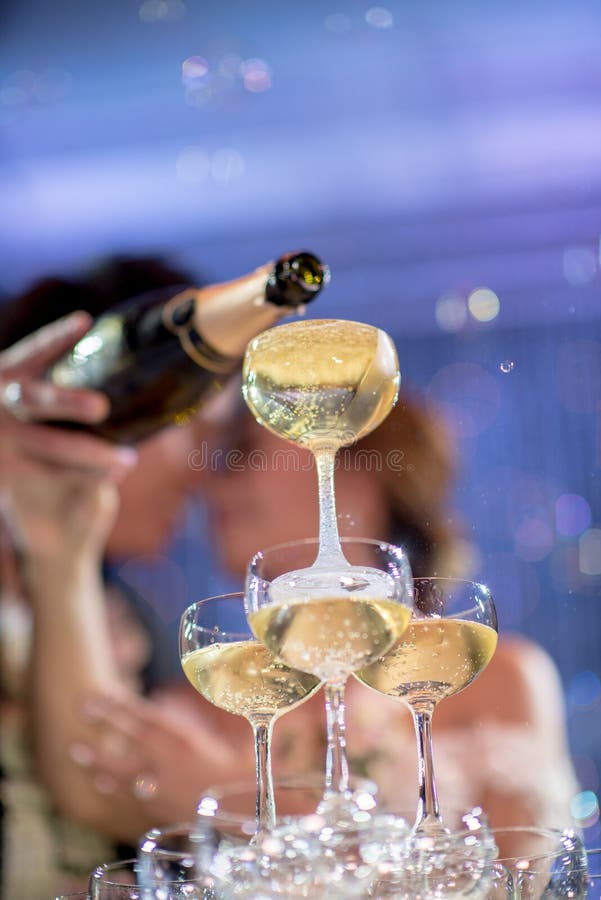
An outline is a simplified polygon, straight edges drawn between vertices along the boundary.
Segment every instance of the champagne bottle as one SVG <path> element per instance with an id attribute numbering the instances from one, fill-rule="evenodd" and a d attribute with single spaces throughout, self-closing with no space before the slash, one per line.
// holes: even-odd
<path id="1" fill-rule="evenodd" d="M 267 264 L 241 278 L 223 284 L 166 292 L 162 290 L 135 298 L 100 316 L 69 353 L 54 364 L 48 372 L 49 379 L 57 385 L 101 390 L 110 400 L 110 415 L 102 422 L 86 428 L 117 443 L 136 443 L 169 424 L 184 422 L 195 412 L 210 392 L 239 368 L 246 345 L 251 338 L 312 300 L 329 280 L 329 271 L 315 256 L 303 252 L 283 256 L 274 264 Z"/>

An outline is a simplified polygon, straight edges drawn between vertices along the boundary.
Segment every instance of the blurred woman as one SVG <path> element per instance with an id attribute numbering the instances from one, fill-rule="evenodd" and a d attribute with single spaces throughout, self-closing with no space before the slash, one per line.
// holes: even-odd
<path id="1" fill-rule="evenodd" d="M 189 280 L 155 260 L 118 260 L 77 281 L 47 280 L 4 309 L 0 329 L 0 363 L 0 604 L 2 655 L 0 694 L 3 724 L 0 758 L 2 775 L 0 783 L 2 872 L 3 898 L 38 900 L 86 883 L 90 868 L 116 854 L 114 843 L 134 838 L 155 820 L 140 797 L 129 791 L 118 809 L 110 795 L 110 780 L 84 770 L 87 747 L 106 747 L 102 732 L 82 716 L 85 698 L 98 690 L 134 698 L 141 693 L 152 652 L 151 633 L 118 584 L 106 578 L 106 558 L 155 553 L 164 547 L 181 519 L 185 500 L 198 487 L 199 473 L 188 465 L 188 454 L 198 441 L 196 421 L 184 428 L 166 430 L 136 449 L 115 447 L 83 431 L 69 431 L 35 423 L 54 418 L 94 423 L 107 414 L 106 397 L 92 392 L 54 388 L 43 380 L 42 371 L 87 331 L 93 315 L 135 293 Z M 209 777 L 225 777 L 230 749 L 216 738 L 214 761 L 205 736 L 181 734 L 181 742 L 195 761 L 204 759 Z M 19 341 L 34 327 L 51 321 L 58 312 L 68 316 Z M 81 306 L 89 312 L 68 315 Z"/>
<path id="2" fill-rule="evenodd" d="M 68 337 L 0 354 L 0 389 L 18 378 L 24 383 L 21 406 L 5 402 L 0 442 L 4 510 L 21 555 L 24 592 L 32 617 L 27 722 L 47 810 L 111 840 L 133 842 L 147 827 L 192 817 L 198 796 L 208 785 L 253 776 L 253 747 L 247 722 L 213 707 L 183 682 L 160 685 L 144 698 L 136 679 L 146 649 L 142 632 L 128 669 L 118 657 L 101 571 L 106 551 L 157 549 L 169 529 L 166 497 L 175 481 L 182 495 L 201 486 L 208 500 L 214 549 L 226 571 L 241 579 L 250 556 L 261 547 L 317 534 L 316 478 L 308 454 L 278 440 L 238 407 L 227 430 L 213 437 L 200 472 L 188 464 L 191 447 L 209 439 L 207 432 L 168 430 L 134 452 L 117 450 L 90 436 L 34 425 L 23 418 L 64 418 L 67 405 L 75 417 L 102 416 L 102 397 L 46 394 L 41 415 L 37 374 L 39 361 L 65 349 Z M 442 804 L 465 806 L 481 802 L 494 824 L 566 822 L 574 786 L 565 737 L 561 692 L 554 666 L 541 649 L 519 638 L 504 638 L 488 668 L 468 691 L 446 701 L 436 715 L 435 748 Z M 457 535 L 447 503 L 455 467 L 448 437 L 434 414 L 407 394 L 380 428 L 341 457 L 335 479 L 341 532 L 391 540 L 407 546 L 415 574 L 469 573 L 470 549 Z M 402 706 L 351 682 L 349 690 L 349 752 L 355 771 L 375 777 L 387 799 L 408 810 L 416 804 L 416 758 L 411 721 Z M 324 762 L 323 703 L 318 696 L 281 719 L 274 735 L 275 773 L 322 770 Z"/>

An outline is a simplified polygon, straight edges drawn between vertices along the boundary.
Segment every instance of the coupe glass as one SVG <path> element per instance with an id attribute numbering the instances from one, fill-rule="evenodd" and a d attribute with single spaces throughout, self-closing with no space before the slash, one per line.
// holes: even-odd
<path id="1" fill-rule="evenodd" d="M 361 539 L 342 539 L 343 552 L 354 570 L 377 572 L 379 581 L 378 590 L 374 591 L 372 578 L 358 581 L 354 575 L 331 578 L 325 572 L 315 579 L 310 590 L 301 576 L 299 585 L 296 573 L 305 570 L 315 558 L 318 545 L 316 540 L 296 541 L 259 551 L 250 561 L 247 573 L 246 594 L 249 621 L 254 633 L 275 654 L 290 666 L 310 674 L 324 682 L 327 732 L 326 778 L 324 800 L 343 798 L 349 791 L 349 775 L 345 749 L 344 689 L 346 680 L 351 673 L 375 660 L 389 649 L 405 629 L 411 615 L 412 579 L 406 553 L 400 548 L 380 541 Z"/>
<path id="2" fill-rule="evenodd" d="M 500 863 L 490 863 L 474 872 L 465 871 L 460 874 L 449 875 L 444 872 L 434 872 L 428 877 L 418 874 L 407 873 L 403 876 L 399 875 L 390 880 L 379 880 L 373 886 L 367 896 L 376 900 L 496 900 L 517 900 L 512 873 Z"/>
<path id="3" fill-rule="evenodd" d="M 181 616 L 179 644 L 182 666 L 187 677 L 196 690 L 210 702 L 228 712 L 242 716 L 248 720 L 253 730 L 255 744 L 257 788 L 256 799 L 256 814 L 261 828 L 271 828 L 275 817 L 270 758 L 271 735 L 276 718 L 310 697 L 319 687 L 319 678 L 288 666 L 272 654 L 251 632 L 246 618 L 244 596 L 241 592 L 208 598 L 191 605 Z"/>
<path id="4" fill-rule="evenodd" d="M 396 401 L 400 382 L 397 354 L 390 335 L 373 326 L 352 321 L 323 319 L 299 321 L 269 329 L 256 337 L 248 344 L 243 365 L 243 393 L 248 406 L 258 422 L 282 438 L 311 450 L 316 462 L 320 510 L 319 541 L 315 557 L 305 565 L 328 571 L 342 571 L 350 567 L 341 547 L 338 530 L 334 489 L 335 456 L 338 450 L 355 442 L 378 426 L 388 414 Z"/>
<path id="5" fill-rule="evenodd" d="M 208 900 L 214 896 L 211 888 L 207 889 L 204 881 L 172 882 L 161 880 L 144 883 L 140 876 L 138 860 L 133 859 L 100 865 L 92 872 L 89 884 L 89 900 Z"/>
<path id="6" fill-rule="evenodd" d="M 214 848 L 215 836 L 206 823 L 200 821 L 152 829 L 147 832 L 140 841 L 137 854 L 138 864 L 137 870 L 140 883 L 144 888 L 151 888 L 165 884 L 169 885 L 171 891 L 176 884 L 179 897 L 199 900 L 213 896 L 214 881 L 209 872 L 210 865 Z"/>
<path id="7" fill-rule="evenodd" d="M 411 621 L 392 649 L 373 664 L 360 669 L 355 675 L 367 686 L 409 706 L 415 724 L 419 762 L 419 798 L 415 832 L 445 832 L 437 796 L 433 765 L 431 723 L 437 703 L 467 687 L 487 665 L 496 649 L 497 637 L 497 620 L 494 602 L 486 585 L 457 579 L 439 578 L 419 578 L 414 580 L 414 609 Z"/>
<path id="8" fill-rule="evenodd" d="M 257 833 L 258 827 L 254 813 L 254 783 L 246 780 L 208 787 L 200 800 L 197 809 L 201 827 L 207 823 L 213 835 L 220 837 L 227 836 L 234 841 L 238 840 L 245 843 Z M 312 815 L 323 793 L 324 780 L 323 773 L 316 773 L 298 777 L 278 778 L 274 783 L 277 813 L 276 825 L 288 819 Z M 357 805 L 367 811 L 373 810 L 376 805 L 377 786 L 373 781 L 352 776 L 349 779 L 349 788 L 357 799 Z"/>
<path id="9" fill-rule="evenodd" d="M 587 871 L 587 855 L 580 837 L 572 828 L 564 830 L 529 827 L 495 828 L 491 832 L 499 851 L 499 861 L 511 871 L 515 884 L 517 897 L 521 900 L 583 900 L 589 896 L 600 896 L 587 894 L 589 879 Z"/>
<path id="10" fill-rule="evenodd" d="M 400 859 L 381 853 L 378 869 L 379 875 L 372 896 L 402 900 L 437 900 L 441 898 L 470 898 L 474 900 L 490 900 L 514 896 L 514 879 L 508 867 L 497 866 L 498 850 L 486 817 L 480 807 L 475 807 L 467 812 L 450 811 L 448 822 L 451 826 L 449 831 L 428 831 L 410 834 L 404 854 Z M 399 818 L 413 818 L 410 812 L 393 808 L 392 812 Z"/>
<path id="11" fill-rule="evenodd" d="M 88 892 L 91 900 L 142 900 L 142 889 L 138 882 L 137 875 L 137 861 L 132 859 L 123 861 L 102 864 L 93 871 L 90 877 Z"/>
<path id="12" fill-rule="evenodd" d="M 365 897 L 375 877 L 379 856 L 385 850 L 398 856 L 403 855 L 410 827 L 402 820 L 376 811 L 375 786 L 372 782 L 351 778 L 354 817 L 341 817 L 334 828 L 328 818 L 314 812 L 323 789 L 323 775 L 310 778 L 284 780 L 275 784 L 278 814 L 274 829 L 255 838 L 256 824 L 253 814 L 253 786 L 248 783 L 219 786 L 209 789 L 198 806 L 199 816 L 208 820 L 218 839 L 218 849 L 212 860 L 218 897 L 246 900 L 270 900 L 281 897 L 344 900 Z"/>

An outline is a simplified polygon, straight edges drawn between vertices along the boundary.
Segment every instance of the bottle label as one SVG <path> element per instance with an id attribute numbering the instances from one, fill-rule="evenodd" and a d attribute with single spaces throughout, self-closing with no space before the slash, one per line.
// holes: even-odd
<path id="1" fill-rule="evenodd" d="M 211 348 L 196 329 L 194 325 L 194 318 L 196 299 L 194 295 L 184 292 L 177 295 L 165 304 L 162 314 L 162 320 L 165 328 L 178 337 L 184 351 L 196 364 L 209 371 L 219 374 L 228 374 L 237 366 L 239 359 L 221 354 Z"/>

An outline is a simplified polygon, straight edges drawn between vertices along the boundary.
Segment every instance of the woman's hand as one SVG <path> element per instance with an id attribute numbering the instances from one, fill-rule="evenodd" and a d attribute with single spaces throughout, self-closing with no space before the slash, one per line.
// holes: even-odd
<path id="1" fill-rule="evenodd" d="M 92 423 L 100 421 L 109 413 L 108 399 L 101 393 L 55 386 L 44 379 L 43 375 L 48 366 L 71 348 L 90 328 L 92 319 L 86 312 L 76 312 L 42 328 L 0 353 L 0 425 L 10 427 L 17 421 L 72 420 L 77 422 Z"/>
<path id="2" fill-rule="evenodd" d="M 0 486 L 1 508 L 15 543 L 24 553 L 28 561 L 64 564 L 75 561 L 82 553 L 95 558 L 100 556 L 107 536 L 117 511 L 118 499 L 113 466 L 103 469 L 79 469 L 70 463 L 52 462 L 32 456 L 28 452 L 34 426 L 22 426 L 29 431 L 24 440 L 19 433 L 0 433 Z"/>
<path id="3" fill-rule="evenodd" d="M 133 819 L 138 816 L 141 828 L 193 818 L 199 798 L 208 786 L 236 779 L 254 779 L 253 749 L 250 729 L 246 728 L 247 740 L 239 743 L 232 740 L 231 735 L 220 736 L 211 721 L 204 723 L 201 715 L 186 710 L 184 715 L 177 714 L 178 692 L 176 688 L 170 702 L 165 690 L 163 700 L 168 706 L 133 696 L 105 696 L 92 698 L 86 706 L 88 719 L 94 723 L 97 738 L 94 744 L 76 744 L 69 749 L 73 762 L 89 772 L 91 783 L 97 792 L 110 796 L 112 804 Z M 211 720 L 211 707 L 206 713 Z M 199 697 L 196 706 L 203 705 Z"/>
<path id="4" fill-rule="evenodd" d="M 36 420 L 70 420 L 86 423 L 100 421 L 108 412 L 108 399 L 100 393 L 55 387 L 42 378 L 48 365 L 62 354 L 89 328 L 90 318 L 84 313 L 75 313 L 38 331 L 0 354 L 0 500 L 10 528 L 18 544 L 34 559 L 55 560 L 84 550 L 99 554 L 115 515 L 117 502 L 115 483 L 136 461 L 136 452 L 129 448 L 116 447 L 90 434 L 36 424 Z"/>

